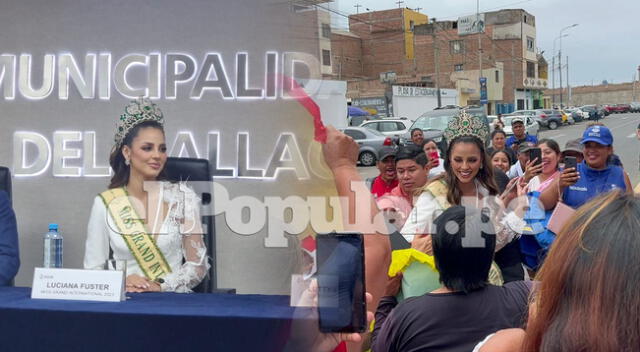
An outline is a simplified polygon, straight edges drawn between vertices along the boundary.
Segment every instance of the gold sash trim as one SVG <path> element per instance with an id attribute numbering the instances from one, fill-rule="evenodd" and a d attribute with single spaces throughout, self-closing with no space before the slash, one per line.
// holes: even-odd
<path id="1" fill-rule="evenodd" d="M 149 235 L 141 218 L 139 217 L 130 201 L 129 196 L 124 188 L 113 188 L 99 194 L 113 219 L 118 230 L 138 264 L 147 278 L 151 280 L 155 280 L 172 271 L 163 254 L 157 246 L 151 235 Z"/>

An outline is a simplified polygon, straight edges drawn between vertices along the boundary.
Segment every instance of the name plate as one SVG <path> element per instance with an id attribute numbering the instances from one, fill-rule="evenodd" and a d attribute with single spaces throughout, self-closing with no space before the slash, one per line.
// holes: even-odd
<path id="1" fill-rule="evenodd" d="M 125 300 L 125 275 L 124 271 L 110 270 L 92 270 L 72 269 L 50 268 L 35 268 L 31 297 L 33 299 L 85 300 L 86 301 L 98 301 L 117 302 Z"/>

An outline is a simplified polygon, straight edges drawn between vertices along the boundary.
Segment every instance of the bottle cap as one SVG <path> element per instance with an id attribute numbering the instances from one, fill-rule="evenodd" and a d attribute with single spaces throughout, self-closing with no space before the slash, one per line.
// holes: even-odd
<path id="1" fill-rule="evenodd" d="M 58 229 L 58 224 L 54 223 L 50 223 L 49 226 L 49 231 L 57 231 Z"/>

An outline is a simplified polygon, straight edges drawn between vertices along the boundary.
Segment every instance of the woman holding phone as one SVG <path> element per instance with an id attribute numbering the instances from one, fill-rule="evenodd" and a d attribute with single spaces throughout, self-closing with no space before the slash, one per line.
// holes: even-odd
<path id="1" fill-rule="evenodd" d="M 617 189 L 630 193 L 632 192 L 632 187 L 628 176 L 621 167 L 607 164 L 608 157 L 613 153 L 613 137 L 610 130 L 606 126 L 598 125 L 591 125 L 584 132 L 581 142 L 584 147 L 583 153 L 584 159 L 576 168 L 567 168 L 540 194 L 540 199 L 547 210 L 553 209 L 561 198 L 562 202 L 575 209 L 581 206 L 597 195 Z"/>
<path id="2" fill-rule="evenodd" d="M 556 141 L 549 139 L 541 139 L 538 146 L 541 156 L 541 163 L 538 164 L 535 156 L 527 167 L 527 173 L 531 170 L 531 174 L 535 174 L 528 183 L 527 188 L 529 199 L 530 209 L 525 217 L 529 226 L 528 228 L 529 232 L 520 238 L 520 247 L 524 263 L 528 269 L 535 273 L 542 262 L 549 248 L 557 235 L 547 228 L 547 224 L 554 209 L 546 210 L 540 206 L 538 199 L 543 191 L 550 186 L 552 182 L 558 178 L 560 174 L 558 167 L 560 161 L 561 153 L 560 147 Z"/>
<path id="3" fill-rule="evenodd" d="M 439 150 L 436 143 L 431 139 L 424 140 L 423 149 L 424 152 L 431 161 L 432 167 L 429 172 L 428 178 L 433 179 L 445 173 L 444 164 L 444 160 L 440 156 Z"/>

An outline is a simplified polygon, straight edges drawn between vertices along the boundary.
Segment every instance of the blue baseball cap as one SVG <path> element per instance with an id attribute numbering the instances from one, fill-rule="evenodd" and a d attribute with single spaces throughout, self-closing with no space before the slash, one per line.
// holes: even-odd
<path id="1" fill-rule="evenodd" d="M 584 144 L 588 142 L 595 142 L 602 145 L 609 146 L 613 144 L 613 137 L 610 131 L 607 127 L 598 125 L 594 125 L 587 128 L 584 132 L 582 138 L 581 143 Z"/>

